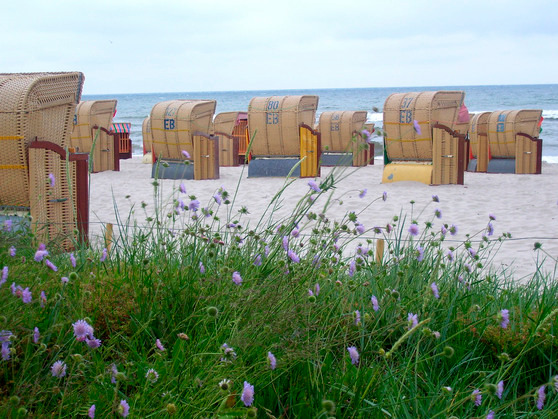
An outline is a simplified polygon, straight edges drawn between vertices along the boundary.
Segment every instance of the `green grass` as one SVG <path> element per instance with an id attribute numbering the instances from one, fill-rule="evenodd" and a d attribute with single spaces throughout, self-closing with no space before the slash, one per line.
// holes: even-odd
<path id="1" fill-rule="evenodd" d="M 388 227 L 362 235 L 357 231 L 358 213 L 334 222 L 326 217 L 331 192 L 343 174 L 335 172 L 321 181 L 321 192 L 308 191 L 290 216 L 276 222 L 266 215 L 253 230 L 244 226 L 244 214 L 230 211 L 236 196 L 221 191 L 222 205 L 207 203 L 209 217 L 163 205 L 155 189 L 156 214 L 143 226 L 129 215 L 118 220 L 124 226 L 103 263 L 101 247 L 75 249 L 76 267 L 71 265 L 69 253 L 56 251 L 56 243 L 47 243 L 48 257 L 59 269 L 55 272 L 33 258 L 39 244 L 28 231 L 0 232 L 0 267 L 8 266 L 8 279 L 0 288 L 0 329 L 14 334 L 9 339 L 9 360 L 0 360 L 0 417 L 85 417 L 90 406 L 95 403 L 97 417 L 119 416 L 120 400 L 128 401 L 131 417 L 247 417 L 384 417 L 411 418 L 484 417 L 492 410 L 497 417 L 555 417 L 558 411 L 557 378 L 558 285 L 534 266 L 532 280 L 519 286 L 508 273 L 489 270 L 489 261 L 507 236 L 482 238 L 488 231 L 472 232 L 468 240 L 453 249 L 454 261 L 449 260 L 438 218 L 419 226 L 420 235 L 410 236 L 409 229 L 414 214 L 398 214 Z M 73 323 L 84 318 L 103 344 L 95 350 L 74 338 Z M 245 380 L 255 387 L 253 407 L 246 407 L 240 398 Z M 27 304 L 9 290 L 12 282 L 32 291 L 32 301 Z M 382 263 L 376 262 L 374 250 L 378 238 L 386 239 L 386 249 Z M 51 367 L 59 359 L 68 366 L 63 378 L 52 376 Z M 546 384 L 544 409 L 536 407 L 537 390 Z M 347 347 L 356 346 L 360 360 L 353 365 Z M 288 237 L 286 246 L 301 259 L 297 263 L 287 256 L 283 237 Z M 502 329 L 500 312 L 509 309 L 509 325 Z M 281 201 L 282 189 L 270 203 L 268 216 Z M 482 405 L 476 406 L 471 395 L 476 388 L 482 394 Z M 493 393 L 499 381 L 505 383 L 501 399 Z M 269 368 L 268 351 L 278 359 L 276 369 Z M 145 374 L 154 368 L 159 380 L 150 383 Z M 417 315 L 418 325 L 410 330 L 409 313 Z M 40 329 L 39 343 L 33 343 L 33 328 Z M 233 348 L 236 356 L 224 354 L 224 343 Z M 239 272 L 243 283 L 235 285 L 232 273 Z M 371 296 L 378 298 L 379 310 L 374 311 Z M 440 298 L 435 298 L 431 285 L 436 282 Z M 221 381 L 230 380 L 227 391 L 220 388 Z M 41 307 L 40 292 L 46 293 L 46 303 Z M 8 255 L 11 245 L 17 249 L 16 257 Z M 156 347 L 158 338 L 166 350 Z M 351 249 L 360 244 L 357 256 Z M 71 278 L 65 285 L 60 277 Z"/>

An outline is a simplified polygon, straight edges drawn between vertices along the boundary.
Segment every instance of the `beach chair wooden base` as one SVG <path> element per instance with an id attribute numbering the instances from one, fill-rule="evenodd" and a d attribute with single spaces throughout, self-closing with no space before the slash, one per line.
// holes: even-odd
<path id="1" fill-rule="evenodd" d="M 190 180 L 194 180 L 194 164 L 188 161 L 188 165 L 185 160 L 179 160 L 161 159 L 152 165 L 152 173 L 150 177 L 160 179 L 172 179 L 177 180 L 181 179 Z"/>
<path id="2" fill-rule="evenodd" d="M 293 177 L 300 177 L 300 165 L 296 166 L 299 161 L 298 157 L 262 157 L 258 158 L 252 158 L 248 165 L 248 177 L 284 177 L 288 176 Z"/>
<path id="3" fill-rule="evenodd" d="M 385 165 L 382 179 L 382 183 L 390 183 L 402 181 L 414 181 L 423 183 L 428 185 L 432 185 L 432 179 L 433 167 L 431 162 L 427 162 L 423 163 L 419 162 L 392 162 L 392 163 Z"/>
<path id="4" fill-rule="evenodd" d="M 353 166 L 353 153 L 335 153 L 323 152 L 321 158 L 321 165 L 325 167 L 338 166 Z"/>
<path id="5" fill-rule="evenodd" d="M 509 173 L 514 174 L 515 172 L 516 163 L 515 159 L 493 158 L 488 164 L 487 173 Z"/>

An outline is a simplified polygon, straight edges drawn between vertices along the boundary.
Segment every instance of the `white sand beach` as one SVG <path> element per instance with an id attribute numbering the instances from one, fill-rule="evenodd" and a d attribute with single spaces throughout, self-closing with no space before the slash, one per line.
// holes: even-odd
<path id="1" fill-rule="evenodd" d="M 543 163 L 542 175 L 489 174 L 465 172 L 465 185 L 430 186 L 416 182 L 381 183 L 383 166 L 377 159 L 374 165 L 360 168 L 339 183 L 333 197 L 339 199 L 327 212 L 328 218 L 340 220 L 347 212 L 354 211 L 367 230 L 375 226 L 383 227 L 396 215 L 407 216 L 407 226 L 411 217 L 418 220 L 422 230 L 425 221 L 432 221 L 435 208 L 442 211 L 442 219 L 434 219 L 434 228 L 437 232 L 444 223 L 457 226 L 459 232 L 454 236 L 447 235 L 446 246 L 456 246 L 466 238 L 466 234 L 476 235 L 474 240 L 480 240 L 482 231 L 486 228 L 491 213 L 496 219 L 493 223 L 495 234 L 489 238 L 495 240 L 504 232 L 510 232 L 513 239 L 506 240 L 492 262 L 492 266 L 510 268 L 516 280 L 523 281 L 536 269 L 537 259 L 544 255 L 533 250 L 535 242 L 540 242 L 544 250 L 554 258 L 558 258 L 558 165 Z M 122 161 L 120 172 L 105 172 L 92 174 L 90 189 L 90 236 L 93 242 L 103 235 L 105 223 L 116 223 L 115 204 L 122 218 L 126 218 L 133 207 L 135 211 L 134 217 L 140 225 L 145 222 L 146 215 L 141 207 L 142 202 L 147 203 L 146 214 L 152 214 L 154 206 L 151 164 L 143 164 L 140 157 Z M 238 185 L 235 208 L 247 207 L 249 213 L 243 221 L 250 220 L 250 226 L 254 227 L 274 195 L 285 183 L 285 178 L 247 178 L 247 168 L 237 167 L 221 167 L 220 179 L 199 181 L 159 180 L 162 202 L 169 203 L 179 195 L 178 188 L 181 182 L 185 184 L 188 195 L 195 195 L 203 207 L 207 205 L 218 188 L 223 187 L 233 196 Z M 282 206 L 273 216 L 277 220 L 290 214 L 295 204 L 309 190 L 308 179 L 296 179 L 285 191 Z M 547 259 L 543 268 L 555 277 L 555 261 Z M 325 194 L 316 203 L 315 212 L 319 212 L 326 200 Z M 322 180 L 333 168 L 322 168 Z M 363 199 L 358 196 L 365 187 L 368 191 Z M 367 231 L 364 236 L 374 238 L 374 231 Z M 439 203 L 432 202 L 433 194 L 439 196 Z M 388 193 L 385 203 L 381 198 L 384 191 Z M 224 219 L 225 209 L 221 208 L 219 214 Z M 190 200 L 183 194 L 182 198 L 186 203 Z"/>

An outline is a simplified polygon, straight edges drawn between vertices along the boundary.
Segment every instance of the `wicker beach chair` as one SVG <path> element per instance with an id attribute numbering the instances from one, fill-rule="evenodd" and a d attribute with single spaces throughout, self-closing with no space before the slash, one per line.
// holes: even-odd
<path id="1" fill-rule="evenodd" d="M 373 144 L 368 144 L 361 133 L 365 126 L 367 118 L 367 111 L 326 111 L 321 114 L 319 120 L 319 126 L 318 130 L 321 134 L 322 162 L 322 166 L 349 165 L 357 167 L 362 166 L 366 166 L 369 162 L 373 162 Z"/>
<path id="2" fill-rule="evenodd" d="M 73 129 L 71 137 L 71 144 L 77 151 L 82 152 L 92 153 L 92 173 L 119 169 L 119 144 L 112 129 L 112 119 L 116 109 L 117 100 L 111 99 L 109 100 L 100 100 L 84 101 L 80 102 L 76 108 Z"/>
<path id="3" fill-rule="evenodd" d="M 45 242 L 64 235 L 62 244 L 65 248 L 70 246 L 75 236 L 71 237 L 77 226 L 84 240 L 87 236 L 87 216 L 83 208 L 78 224 L 77 196 L 85 191 L 78 189 L 84 182 L 78 178 L 78 170 L 73 161 L 83 161 L 82 166 L 87 164 L 87 156 L 70 156 L 67 152 L 70 142 L 70 136 L 75 107 L 81 96 L 84 78 L 81 72 L 71 73 L 36 73 L 0 74 L 0 138 L 2 145 L 0 149 L 0 206 L 5 207 L 29 208 L 33 219 L 33 227 L 36 233 L 37 240 Z M 55 225 L 62 227 L 63 233 L 50 228 Z M 87 202 L 80 201 L 80 205 L 87 207 Z M 87 197 L 87 189 L 80 197 Z M 86 172 L 80 176 L 88 176 Z M 50 185 L 51 190 L 46 189 Z"/>
<path id="4" fill-rule="evenodd" d="M 250 135 L 254 136 L 250 150 L 252 158 L 249 164 L 249 176 L 283 176 L 290 172 L 292 176 L 309 177 L 315 177 L 319 175 L 319 163 L 321 151 L 321 136 L 314 128 L 316 112 L 318 105 L 319 96 L 304 95 L 302 96 L 287 96 L 255 97 L 250 102 L 248 112 L 248 127 Z M 291 168 L 302 159 L 299 174 L 291 173 Z"/>
<path id="5" fill-rule="evenodd" d="M 464 134 L 455 131 L 458 121 L 459 112 L 463 104 L 465 93 L 458 91 L 438 91 L 432 92 L 398 93 L 390 95 L 386 100 L 384 107 L 384 130 L 386 135 L 384 139 L 384 166 L 383 183 L 407 180 L 419 181 L 428 184 L 463 184 L 465 168 L 467 164 L 468 150 Z"/>

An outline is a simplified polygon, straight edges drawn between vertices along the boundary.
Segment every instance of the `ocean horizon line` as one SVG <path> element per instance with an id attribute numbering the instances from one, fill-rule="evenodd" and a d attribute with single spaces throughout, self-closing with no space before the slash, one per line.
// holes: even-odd
<path id="1" fill-rule="evenodd" d="M 377 87 L 332 87 L 310 88 L 274 88 L 256 89 L 234 90 L 181 90 L 173 91 L 133 92 L 107 93 L 83 93 L 82 96 L 100 96 L 123 95 L 155 95 L 160 94 L 162 95 L 188 93 L 239 93 L 260 92 L 267 91 L 282 92 L 305 91 L 303 92 L 320 91 L 351 90 L 385 90 L 394 89 L 398 90 L 405 89 L 433 89 L 437 90 L 451 88 L 461 88 L 506 87 L 529 87 L 558 86 L 558 83 L 529 83 L 525 84 L 490 84 L 468 85 L 436 85 L 414 86 L 399 86 Z"/>

